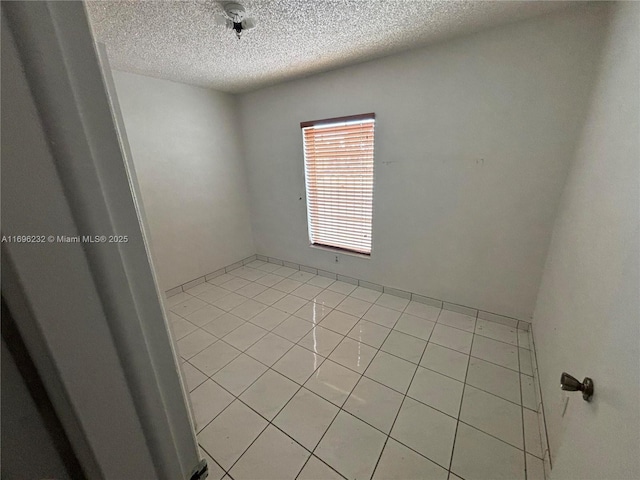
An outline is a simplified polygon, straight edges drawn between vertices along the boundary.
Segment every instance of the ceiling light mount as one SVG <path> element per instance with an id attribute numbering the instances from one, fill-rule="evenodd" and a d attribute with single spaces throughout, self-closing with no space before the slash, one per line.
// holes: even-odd
<path id="1" fill-rule="evenodd" d="M 247 18 L 245 9 L 241 4 L 233 2 L 228 2 L 223 5 L 224 15 L 216 15 L 216 24 L 224 26 L 228 29 L 234 30 L 238 39 L 240 39 L 243 31 L 251 29 L 255 27 L 255 22 L 253 18 Z"/>

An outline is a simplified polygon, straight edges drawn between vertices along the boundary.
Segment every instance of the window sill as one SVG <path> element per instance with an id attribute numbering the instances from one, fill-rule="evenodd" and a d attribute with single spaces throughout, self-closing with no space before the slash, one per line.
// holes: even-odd
<path id="1" fill-rule="evenodd" d="M 332 247 L 323 245 L 313 244 L 309 244 L 309 247 L 315 249 L 326 251 L 334 254 L 338 254 L 351 256 L 363 259 L 371 259 L 371 254 L 365 254 Z"/>

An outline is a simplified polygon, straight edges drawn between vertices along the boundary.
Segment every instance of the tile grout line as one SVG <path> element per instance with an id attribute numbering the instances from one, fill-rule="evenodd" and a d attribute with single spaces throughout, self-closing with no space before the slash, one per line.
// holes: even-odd
<path id="1" fill-rule="evenodd" d="M 471 361 L 471 353 L 473 349 L 473 344 L 475 337 L 475 333 L 472 337 L 471 344 L 469 350 L 469 359 L 467 365 L 461 398 L 460 401 L 460 405 L 456 422 L 456 428 L 455 428 L 450 460 L 449 465 L 449 477 L 453 473 L 452 470 L 454 456 L 458 430 L 461 421 L 460 418 L 462 410 L 464 399 L 464 395 L 466 390 L 468 373 Z M 477 315 L 476 317 L 476 325 L 477 323 Z M 475 332 L 475 326 L 474 329 Z"/>
<path id="2" fill-rule="evenodd" d="M 298 317 L 295 316 L 295 312 L 294 314 L 288 314 L 288 311 L 283 313 L 287 313 L 289 316 L 284 319 L 277 325 L 271 330 L 263 329 L 268 331 L 264 336 L 257 340 L 243 351 L 239 351 L 245 354 L 262 364 L 269 368 L 270 368 L 270 366 L 259 360 L 247 353 L 246 354 L 246 350 L 247 350 L 264 338 L 267 334 L 270 333 L 283 339 L 287 341 L 291 342 L 291 340 L 278 334 L 273 331 L 274 330 L 280 325 L 285 322 L 292 317 L 294 317 L 297 319 L 301 320 L 306 321 L 305 319 Z M 435 343 L 433 344 L 441 347 L 455 352 L 458 353 L 469 356 L 470 358 L 474 358 L 498 367 L 507 369 L 513 372 L 529 376 L 525 373 L 521 372 L 517 372 L 514 370 L 510 368 L 503 365 L 494 363 L 482 358 L 469 355 L 466 354 L 457 350 Z M 310 331 L 319 326 L 323 328 L 331 331 L 343 337 L 353 339 L 352 337 L 348 337 L 349 333 L 353 330 L 359 321 L 364 320 L 387 329 L 388 327 L 383 326 L 374 322 L 364 319 L 364 316 L 362 317 L 356 317 L 359 318 L 358 322 L 352 327 L 346 335 L 335 331 L 327 327 L 322 327 L 321 323 L 322 319 L 319 324 L 314 324 L 311 322 L 314 327 L 312 327 Z M 471 385 L 475 388 L 493 396 L 500 398 L 513 404 L 518 406 L 522 406 L 522 404 L 516 403 L 509 399 L 508 399 L 496 394 L 496 393 L 485 390 L 477 386 L 473 385 Z M 385 353 L 401 360 L 403 360 L 413 364 L 414 362 L 409 361 L 392 353 L 382 350 L 382 346 L 378 347 L 362 342 L 363 344 L 375 349 L 378 351 L 379 350 L 383 351 Z M 450 378 L 456 381 L 461 382 L 456 378 L 454 378 L 442 373 L 424 366 L 417 364 L 418 366 L 434 372 L 440 375 L 447 376 L 445 377 Z M 304 336 L 297 342 L 293 342 L 294 344 L 286 351 L 278 360 L 288 353 L 288 351 L 296 345 L 300 346 L 300 347 L 310 351 L 309 349 L 301 345 L 299 345 L 299 343 L 304 337 Z M 203 374 L 208 376 L 210 378 L 215 381 L 213 378 L 214 374 L 218 372 L 224 368 L 230 363 L 239 357 L 241 355 L 237 355 L 236 357 L 226 364 L 216 371 L 213 375 L 209 376 L 206 373 L 202 372 Z M 224 337 L 220 337 L 213 343 L 218 343 L 216 342 L 220 340 L 224 343 L 237 350 L 238 350 L 236 347 L 230 344 L 226 341 L 225 342 Z M 423 341 L 425 341 L 423 338 L 417 337 L 410 334 L 405 333 L 398 330 L 394 330 L 397 332 L 402 333 L 416 339 Z M 190 363 L 194 368 L 198 368 L 189 361 L 190 360 L 201 352 L 198 352 L 188 359 L 184 360 Z M 430 320 L 421 318 L 422 317 L 417 317 L 423 320 L 424 320 L 434 324 L 435 325 L 439 324 L 436 321 L 435 323 Z M 250 318 L 249 320 L 239 319 L 244 322 L 243 325 L 246 324 L 247 323 L 251 323 Z M 466 330 L 458 329 L 456 330 L 464 331 L 468 333 L 472 333 L 472 335 L 479 335 L 474 332 L 473 333 Z M 349 368 L 350 367 L 344 367 L 360 375 L 364 375 L 364 373 L 362 374 L 356 371 Z M 227 333 L 225 336 L 231 333 L 241 327 L 242 325 L 240 325 L 233 330 Z M 369 379 L 373 381 L 382 385 L 387 386 L 383 384 L 382 384 L 374 379 L 367 377 Z M 390 331 L 385 339 L 386 340 L 395 326 L 394 324 L 394 327 L 390 329 Z M 424 404 L 424 402 L 422 402 L 418 399 L 416 399 L 412 397 L 409 398 L 413 398 L 412 399 Z M 453 418 L 456 418 L 445 412 L 441 412 Z M 205 350 L 213 345 L 213 344 L 209 345 L 203 349 Z M 508 343 L 502 342 L 500 343 L 505 343 L 506 345 L 515 346 L 513 345 Z M 427 341 L 425 342 L 428 344 L 433 342 Z M 441 411 L 434 407 L 430 407 L 439 411 Z M 254 317 L 250 317 L 253 318 L 259 314 L 258 312 Z M 197 327 L 203 330 L 205 330 L 203 328 L 199 327 Z M 393 390 L 397 392 L 398 391 L 392 388 L 392 390 Z M 370 306 L 377 305 L 375 303 Z M 258 325 L 252 324 L 260 328 Z M 398 312 L 398 309 L 394 311 Z M 391 387 L 386 386 L 390 389 Z M 335 310 L 335 308 L 330 310 Z M 365 313 L 364 315 L 366 315 L 366 311 Z M 453 327 L 451 328 L 455 328 L 457 327 Z M 204 331 L 208 333 L 206 330 Z M 485 337 L 483 338 L 487 338 L 489 337 Z M 323 355 L 317 354 L 321 356 Z M 369 310 L 368 308 L 367 311 Z M 344 313 L 346 312 L 341 312 Z M 397 325 L 397 320 L 396 323 Z M 528 407 L 523 407 L 526 408 Z"/>
<path id="3" fill-rule="evenodd" d="M 364 319 L 364 317 L 369 310 L 370 310 L 373 305 L 378 305 L 379 307 L 390 308 L 383 305 L 377 303 L 377 298 L 373 303 L 369 302 L 370 303 L 371 303 L 367 309 L 363 314 L 363 315 L 358 316 L 354 315 L 358 320 L 357 321 L 351 329 L 345 334 L 334 332 L 336 333 L 343 337 L 341 341 L 334 348 L 323 360 L 319 367 L 318 368 L 323 365 L 325 360 L 327 359 L 329 355 L 331 355 L 337 346 L 341 344 L 345 337 L 346 338 L 352 338 L 348 336 L 354 329 L 360 321 L 365 320 L 370 322 L 370 320 Z M 385 339 L 379 347 L 375 347 L 371 345 L 367 344 L 364 344 L 376 349 L 376 354 L 375 352 L 374 359 L 375 359 L 380 351 L 382 351 L 385 353 L 401 359 L 406 361 L 408 360 L 401 358 L 403 357 L 398 357 L 392 353 L 386 352 L 382 350 L 382 346 L 386 340 L 397 323 L 399 319 L 405 312 L 407 307 L 411 301 L 412 300 L 409 300 L 403 309 L 404 310 L 390 309 L 395 311 L 396 312 L 400 312 L 400 314 L 393 327 L 389 329 L 389 331 L 385 337 Z M 299 309 L 292 313 L 287 312 L 283 312 L 289 315 L 284 319 L 278 325 L 274 326 L 272 330 L 264 329 L 269 333 L 274 333 L 274 335 L 278 336 L 287 340 L 288 341 L 292 341 L 284 337 L 282 337 L 276 333 L 273 332 L 274 329 L 278 327 L 278 326 L 292 317 L 302 320 L 309 321 L 296 316 L 295 315 L 295 314 Z M 408 362 L 415 365 L 414 375 L 413 375 L 412 379 L 409 383 L 410 386 L 413 381 L 413 377 L 414 378 L 417 372 L 427 347 L 428 343 L 430 343 L 430 339 L 425 342 L 425 348 L 423 351 L 419 361 L 416 365 L 412 362 Z M 234 398 L 239 400 L 244 404 L 240 398 L 239 398 L 242 393 L 251 387 L 251 385 L 265 374 L 269 369 L 273 370 L 272 368 L 256 359 L 254 360 L 256 360 L 267 367 L 267 370 L 262 374 L 250 385 L 246 388 L 243 391 L 240 395 L 236 396 L 236 395 L 230 392 L 229 392 Z M 339 412 L 341 410 L 359 420 L 364 422 L 365 424 L 370 425 L 373 429 L 374 427 L 377 431 L 381 431 L 380 430 L 355 416 L 343 408 L 346 403 L 346 399 L 345 402 L 343 402 L 339 408 Z M 306 335 L 306 334 L 296 342 L 291 342 L 293 343 L 289 349 L 281 356 L 278 358 L 282 358 L 284 356 L 296 345 L 301 346 L 299 347 L 307 349 L 298 344 Z M 359 376 L 359 377 L 358 381 L 350 391 L 350 395 L 357 386 L 361 380 L 363 376 L 365 376 L 366 371 L 361 374 L 360 372 L 356 372 Z M 250 320 L 262 312 L 258 312 L 258 313 L 248 319 L 246 319 L 238 317 L 239 319 L 243 321 L 243 325 L 247 323 L 251 323 Z M 247 354 L 245 353 L 247 349 L 251 348 L 251 346 L 260 341 L 264 336 L 263 336 L 251 345 L 249 346 L 245 349 L 239 352 L 243 353 L 251 358 L 254 358 Z M 227 364 L 219 369 L 211 376 L 208 375 L 203 372 L 202 372 L 204 376 L 208 379 L 212 379 L 213 381 L 213 375 L 214 375 L 225 367 L 228 363 Z M 434 328 L 436 324 L 439 324 L 438 319 L 436 319 L 436 322 L 432 322 L 431 320 L 423 318 L 424 317 L 416 317 L 421 319 L 422 320 L 434 323 Z M 399 332 L 412 337 L 413 338 L 417 338 L 422 341 L 425 341 L 422 338 L 413 336 L 413 335 L 398 331 L 397 329 L 396 332 Z M 196 353 L 188 359 L 184 360 L 188 363 L 199 371 L 201 371 L 199 369 L 189 362 L 189 360 L 194 356 L 198 354 Z M 316 328 L 317 326 L 321 326 L 322 320 L 321 321 L 321 322 L 315 324 L 311 322 L 313 326 L 312 328 Z M 201 327 L 197 325 L 194 325 L 196 328 L 204 331 L 208 333 L 209 333 Z M 401 408 L 404 403 L 404 401 L 408 395 L 406 392 L 404 395 L 403 401 L 400 408 Z M 390 328 L 385 325 L 381 325 L 375 322 L 371 322 L 377 325 L 381 326 L 384 328 Z M 188 319 L 185 318 L 178 314 L 175 314 L 179 317 L 191 323 Z M 369 379 L 375 382 L 385 386 L 385 387 L 389 388 L 389 387 L 373 379 Z M 296 391 L 296 395 L 302 388 L 306 388 L 303 383 L 303 385 Z M 339 304 L 332 308 L 331 309 L 332 312 L 334 310 L 341 311 L 336 309 L 339 305 Z M 285 408 L 288 403 L 288 401 L 276 415 L 277 416 L 283 408 Z M 330 285 L 328 285 L 328 286 L 322 289 L 320 293 L 325 290 L 327 290 Z M 298 297 L 296 298 L 301 298 L 307 301 L 307 304 L 310 300 L 302 297 Z M 389 438 L 390 434 L 386 434 L 387 435 L 387 439 L 385 442 L 385 446 Z M 456 328 L 458 327 L 453 327 L 450 325 L 448 325 L 440 323 L 441 325 L 445 325 L 450 327 L 452 328 Z M 467 333 L 472 333 L 472 335 L 476 335 L 478 333 L 475 333 L 475 329 L 474 328 L 474 332 L 469 332 Z M 239 355 L 233 358 L 229 363 L 238 358 Z M 507 343 L 509 342 L 501 342 L 508 345 L 512 346 L 514 345 Z M 484 338 L 489 338 L 496 341 L 501 341 L 499 340 L 493 339 L 490 337 L 486 337 Z M 229 344 L 226 342 L 224 342 L 223 337 L 217 339 L 222 340 L 223 340 L 224 343 Z M 345 295 L 345 299 L 350 296 L 350 294 L 346 294 L 348 295 Z M 425 456 L 419 453 L 421 452 L 417 452 L 420 456 L 424 457 Z M 195 295 L 187 294 L 192 296 L 192 297 L 199 298 L 195 296 L 194 296 Z M 439 311 L 439 315 L 441 314 L 442 310 L 441 308 Z M 277 373 L 281 375 L 283 375 L 275 370 L 273 371 Z M 293 294 L 291 293 L 284 292 L 282 293 L 289 294 Z M 230 313 L 230 311 L 225 311 L 225 313 Z M 319 444 L 321 440 L 320 440 L 316 446 L 316 448 Z M 409 447 L 406 448 L 409 448 L 413 451 L 416 451 Z M 257 283 L 258 282 L 252 281 L 248 281 L 251 282 Z M 500 366 L 504 368 L 508 368 L 501 365 Z M 396 416 L 396 420 L 399 413 L 399 410 L 397 415 Z M 430 332 L 430 337 L 433 332 L 433 328 L 431 334 Z M 289 278 L 287 277 L 283 277 L 283 279 Z M 307 283 L 310 279 L 303 283 Z M 467 363 L 467 371 L 468 369 L 469 363 L 468 365 Z M 322 397 L 325 401 L 324 397 L 320 396 L 321 399 Z M 416 400 L 420 403 L 423 403 L 418 400 Z M 331 425 L 327 428 L 327 432 L 329 430 L 328 429 Z M 307 463 L 310 458 L 310 456 L 307 460 Z M 340 293 L 342 292 L 337 292 L 333 291 L 336 293 Z M 467 330 L 459 329 L 460 330 L 466 331 Z M 449 348 L 450 347 L 446 347 L 442 346 L 445 348 Z M 310 392 L 315 394 L 316 396 L 315 392 Z M 350 297 L 353 298 L 358 298 L 356 297 Z M 257 327 L 258 325 L 253 324 Z M 238 328 L 242 325 L 239 326 L 235 328 Z M 228 332 L 227 335 L 230 333 L 232 332 Z M 236 347 L 231 346 L 235 349 Z M 371 364 L 366 368 L 368 369 L 370 365 Z M 225 388 L 220 385 L 223 389 Z M 262 430 L 260 434 L 259 437 L 262 433 Z M 477 321 L 477 316 L 476 318 L 476 323 Z M 276 360 L 276 364 L 277 362 L 279 360 Z M 247 405 L 250 409 L 251 407 Z M 272 424 L 274 423 L 270 422 L 268 422 Z M 274 427 L 276 427 L 277 428 L 278 427 L 274 425 Z M 499 439 L 497 439 L 501 441 L 503 440 Z M 237 278 L 241 278 L 243 277 L 239 277 Z M 382 292 L 380 296 L 383 294 Z M 343 299 L 340 303 L 342 303 Z M 341 313 L 345 313 L 347 312 L 343 312 Z M 326 318 L 326 316 L 322 319 Z M 322 328 L 326 328 L 328 327 L 324 327 Z M 482 336 L 484 335 L 480 335 L 478 336 Z M 205 347 L 205 349 L 207 348 L 209 347 Z M 344 365 L 338 364 L 342 366 Z M 304 382 L 308 381 L 308 379 Z M 196 387 L 194 387 L 194 391 Z M 488 392 L 486 393 L 490 393 L 492 392 Z M 348 401 L 348 397 L 347 395 L 347 399 Z M 206 426 L 202 428 L 206 428 Z M 209 302 L 204 301 L 207 303 Z M 519 346 L 518 344 L 517 349 Z M 286 432 L 282 432 L 285 433 L 286 435 Z M 398 442 L 401 443 L 402 445 L 402 442 Z M 345 368 L 349 368 L 347 367 L 345 367 Z M 318 369 L 314 370 L 317 371 L 317 370 Z M 220 287 L 223 288 L 225 287 Z M 362 299 L 357 299 L 360 300 Z M 278 307 L 273 307 L 276 308 Z M 373 358 L 372 361 L 373 363 Z M 427 367 L 422 367 L 425 368 Z M 438 373 L 440 372 L 435 372 Z M 520 373 L 522 372 L 517 372 Z M 466 379 L 465 382 L 466 384 Z M 408 393 L 408 388 L 407 391 Z M 494 395 L 496 394 L 491 394 Z M 434 407 L 429 407 L 432 408 Z M 335 421 L 335 416 L 334 419 Z M 394 422 L 395 424 L 395 419 Z M 326 435 L 326 430 L 325 433 Z M 498 437 L 493 437 L 496 438 Z M 384 446 L 383 449 L 384 451 Z M 315 452 L 315 447 L 314 450 Z M 304 469 L 304 464 L 303 467 Z"/>
<path id="4" fill-rule="evenodd" d="M 347 414 L 348 414 L 368 425 L 378 431 L 384 435 L 388 437 L 390 437 L 390 433 L 388 433 L 388 434 L 378 428 L 374 426 L 354 415 L 350 412 L 346 410 L 345 411 L 343 407 L 346 403 L 346 399 L 345 402 L 342 403 L 342 406 L 338 407 L 339 409 L 339 411 L 344 411 L 346 415 Z M 240 397 L 244 391 L 248 390 L 260 377 L 266 373 L 266 371 L 270 369 L 279 374 L 282 375 L 280 372 L 278 372 L 267 366 L 267 370 L 264 371 L 262 375 L 248 386 L 241 394 L 237 396 L 234 394 L 230 392 L 229 393 L 241 402 L 253 411 L 255 411 L 252 407 L 244 402 Z M 434 463 L 431 459 L 425 456 L 421 453 L 415 450 L 411 447 L 398 440 L 394 438 L 394 441 L 396 441 L 417 454 L 422 457 L 425 458 L 431 462 Z M 303 388 L 309 392 L 330 403 L 334 404 L 323 397 L 303 386 L 305 385 L 303 383 L 302 385 L 296 392 L 293 396 L 294 396 Z M 297 443 L 299 443 L 288 434 L 282 430 L 276 425 L 271 421 L 270 421 L 263 416 L 258 412 L 256 411 L 257 414 L 263 418 L 265 418 L 266 421 L 270 423 L 276 428 L 293 440 Z M 472 428 L 477 429 L 482 432 L 501 442 L 506 444 L 512 446 L 512 445 L 499 438 L 494 436 L 494 435 L 488 433 L 471 425 L 470 425 Z M 425 404 L 419 400 L 413 398 L 413 397 L 409 397 L 411 398 L 415 401 L 435 410 L 439 412 L 441 411 L 429 405 Z M 364 373 L 360 374 L 360 373 L 350 369 L 349 367 L 344 367 L 346 368 L 360 375 L 360 377 L 357 383 L 359 383 L 362 378 L 364 375 Z M 379 382 L 375 380 L 368 377 L 366 377 L 370 380 L 381 385 L 387 387 L 385 388 L 390 388 L 390 387 Z M 290 400 L 286 402 L 286 403 L 278 412 L 274 417 L 275 419 L 279 413 L 284 409 L 291 399 Z M 419 364 L 416 364 L 416 369 L 414 372 L 414 377 L 419 367 Z M 339 344 L 329 353 L 330 356 L 331 354 Z M 350 394 L 356 388 L 357 384 L 356 385 L 350 392 Z M 451 415 L 445 413 L 445 412 L 440 412 L 444 414 L 451 417 L 451 416 Z M 316 446 L 316 448 L 319 444 L 322 438 L 321 436 L 321 438 Z M 329 426 L 328 428 L 327 426 L 327 431 L 333 422 L 333 420 Z M 305 450 L 309 451 L 306 447 L 302 446 Z M 409 394 L 404 394 L 405 399 L 408 395 Z M 423 354 L 426 350 L 426 344 L 425 346 L 425 350 L 423 350 Z M 322 364 L 324 364 L 324 360 L 321 365 L 317 368 L 319 369 Z M 261 435 L 264 430 L 260 432 L 259 436 Z M 385 446 L 388 440 L 388 438 L 385 442 Z M 346 338 L 348 338 L 344 335 L 341 335 Z M 412 384 L 413 378 L 412 379 L 410 385 Z M 490 394 L 492 393 L 490 392 L 485 392 Z M 213 378 L 212 377 L 208 377 L 211 378 L 213 381 Z M 397 390 L 391 389 L 393 390 L 397 392 Z M 466 421 L 461 423 L 465 423 L 466 425 Z M 290 349 L 293 348 L 294 344 Z M 376 349 L 379 351 L 380 351 L 380 349 Z M 308 461 L 310 457 L 306 460 Z M 222 368 L 218 370 L 218 371 L 222 369 L 223 367 Z M 286 355 L 286 353 L 282 355 Z M 326 360 L 328 357 L 325 358 L 325 359 Z M 337 365 L 339 365 L 344 366 L 340 364 Z M 308 379 L 304 382 L 308 381 Z M 220 385 L 223 389 L 222 385 Z M 404 403 L 404 399 L 403 397 L 403 401 Z M 207 427 L 203 427 L 203 429 L 205 428 Z M 255 441 L 257 438 L 253 440 Z M 242 453 L 244 454 L 246 451 Z M 329 467 L 333 469 L 333 468 L 329 466 Z M 453 418 L 455 419 L 455 417 L 452 417 Z M 326 465 L 326 462 L 322 462 L 325 463 Z M 388 336 L 390 334 L 389 332 Z M 287 378 L 286 375 L 285 378 Z M 227 391 L 226 388 L 225 391 Z M 321 458 L 320 461 L 322 461 Z M 429 343 L 428 341 L 427 344 Z M 240 352 L 243 353 L 245 352 Z M 377 351 L 376 354 L 378 353 Z M 422 360 L 422 355 L 421 358 Z M 409 362 L 412 363 L 414 362 Z M 296 383 L 298 382 L 293 382 Z M 226 411 L 226 406 L 225 409 Z M 335 421 L 335 416 L 334 419 Z M 325 433 L 326 435 L 326 430 Z M 323 436 L 324 438 L 324 433 Z M 249 448 L 248 446 L 247 449 Z M 315 452 L 315 447 L 314 450 Z M 303 467 L 304 469 L 304 464 Z"/>
<path id="5" fill-rule="evenodd" d="M 528 478 L 527 465 L 527 458 L 526 460 L 527 453 L 527 449 L 525 429 L 524 414 L 524 408 L 522 405 L 521 410 L 522 438 L 523 446 L 524 473 L 525 480 Z M 521 398 L 521 404 L 522 402 L 522 377 L 520 374 L 518 377 L 519 381 Z M 519 344 L 518 347 L 518 370 L 521 371 L 520 351 Z"/>
<path id="6" fill-rule="evenodd" d="M 465 309 L 476 311 L 476 318 L 480 318 L 479 312 L 481 312 L 498 317 L 501 317 L 518 322 L 514 328 L 519 329 L 519 323 L 521 322 L 528 325 L 527 329 L 521 329 L 527 331 L 528 331 L 531 325 L 530 321 L 520 319 L 482 310 L 475 308 L 429 297 L 427 296 L 407 291 L 373 283 L 358 279 L 352 278 L 358 282 L 358 286 L 362 286 L 368 289 L 359 283 L 370 284 L 382 287 L 381 293 L 387 293 L 383 291 L 386 288 L 392 291 L 398 291 L 406 293 L 410 295 L 409 300 L 413 301 L 412 299 L 415 294 L 416 297 L 429 299 L 441 303 L 440 308 L 444 308 L 444 304 L 451 305 Z M 221 271 L 225 272 L 212 278 L 217 278 L 225 273 L 229 273 L 240 268 L 246 267 L 252 262 L 257 260 L 263 262 L 263 264 L 270 264 L 277 265 L 280 267 L 284 267 L 287 265 L 284 265 L 285 261 L 271 257 L 260 255 L 262 258 L 267 258 L 267 262 L 257 258 L 259 254 L 255 254 L 244 259 L 205 275 L 168 290 L 166 292 L 180 288 L 181 291 L 186 293 L 183 287 L 188 284 L 201 278 L 205 278 L 204 282 L 208 281 L 205 277 Z M 301 267 L 309 268 L 316 271 L 317 276 L 324 276 L 317 272 L 325 271 L 314 267 L 310 267 L 292 262 L 286 262 L 287 263 L 298 268 L 287 266 L 287 268 L 308 273 L 306 270 L 302 270 Z M 332 275 L 331 277 L 326 277 L 335 280 L 333 281 L 338 281 L 338 274 L 331 272 L 326 272 Z M 489 319 L 485 319 L 485 320 L 504 325 L 504 323 Z M 445 309 L 445 310 L 454 311 L 460 313 L 456 310 Z M 258 270 L 261 268 L 247 267 Z M 273 262 L 270 260 L 275 260 L 278 262 Z M 254 260 L 247 261 L 252 258 Z"/>
<path id="7" fill-rule="evenodd" d="M 435 326 L 433 327 L 429 335 L 429 339 L 427 339 L 427 343 L 424 348 L 414 372 L 406 392 L 403 397 L 402 401 L 398 410 L 395 416 L 384 444 L 377 461 L 374 467 L 371 478 L 374 476 L 377 469 L 383 453 L 385 449 L 394 427 L 396 423 L 407 397 L 408 392 L 414 380 L 419 368 L 434 330 L 435 330 Z M 430 459 L 427 459 L 436 465 L 443 467 L 436 462 Z M 442 308 L 439 313 L 435 323 L 436 323 L 442 311 Z"/>
<path id="8" fill-rule="evenodd" d="M 365 372 L 363 372 L 358 379 L 358 380 L 347 396 L 347 397 L 340 407 L 338 407 L 338 411 L 331 421 L 314 447 L 314 448 L 311 453 L 312 456 L 314 455 L 315 451 L 322 441 L 324 437 L 329 430 L 340 413 L 342 410 L 343 412 L 342 406 L 347 402 L 349 397 L 353 391 L 357 386 L 364 375 Z M 344 335 L 344 337 L 334 348 L 327 358 L 328 359 L 329 357 L 342 342 L 344 338 L 348 338 L 347 336 L 351 331 L 364 316 L 370 310 L 373 305 L 373 303 L 372 303 L 363 314 L 362 316 L 347 333 L 347 335 Z M 308 464 L 309 459 L 307 459 L 307 460 L 298 474 L 297 473 L 296 480 L 306 465 L 307 462 Z M 344 367 L 345 368 L 349 368 L 344 366 L 340 364 L 338 364 Z M 326 318 L 326 316 L 322 319 Z M 370 361 L 373 361 L 373 357 L 372 360 Z M 376 354 L 377 356 L 377 351 Z M 375 354 L 374 357 L 375 359 Z"/>

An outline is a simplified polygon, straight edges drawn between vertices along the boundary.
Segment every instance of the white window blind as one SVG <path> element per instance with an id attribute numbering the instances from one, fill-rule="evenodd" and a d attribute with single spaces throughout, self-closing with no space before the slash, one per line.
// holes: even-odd
<path id="1" fill-rule="evenodd" d="M 356 252 L 367 255 L 371 253 L 374 152 L 374 137 L 375 115 L 373 113 L 348 117 L 301 123 L 303 133 L 308 223 L 310 243 Z"/>

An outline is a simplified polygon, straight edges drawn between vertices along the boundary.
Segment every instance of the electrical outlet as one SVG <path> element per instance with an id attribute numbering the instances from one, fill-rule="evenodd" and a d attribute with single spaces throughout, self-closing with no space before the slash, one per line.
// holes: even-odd
<path id="1" fill-rule="evenodd" d="M 335 257 L 335 262 L 338 263 L 339 261 L 337 254 Z"/>

